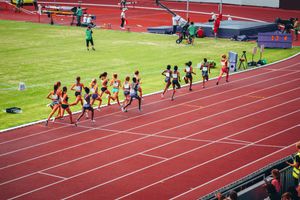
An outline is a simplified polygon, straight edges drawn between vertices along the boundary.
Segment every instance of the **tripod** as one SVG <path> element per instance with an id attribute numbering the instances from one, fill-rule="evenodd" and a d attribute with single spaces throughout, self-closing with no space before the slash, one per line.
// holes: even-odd
<path id="1" fill-rule="evenodd" d="M 239 71 L 242 65 L 243 67 L 243 69 L 247 69 L 247 62 L 246 51 L 243 51 L 243 53 L 239 60 L 239 65 L 238 67 Z M 245 63 L 246 61 L 246 65 Z"/>

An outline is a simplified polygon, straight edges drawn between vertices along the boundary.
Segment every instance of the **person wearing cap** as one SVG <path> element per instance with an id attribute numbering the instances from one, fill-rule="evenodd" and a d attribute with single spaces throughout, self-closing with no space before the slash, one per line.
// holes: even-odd
<path id="1" fill-rule="evenodd" d="M 95 50 L 93 40 L 92 33 L 93 35 L 93 32 L 90 25 L 89 25 L 86 30 L 86 44 L 88 52 L 89 50 L 89 44 L 90 42 L 92 46 L 92 50 L 96 51 Z"/>

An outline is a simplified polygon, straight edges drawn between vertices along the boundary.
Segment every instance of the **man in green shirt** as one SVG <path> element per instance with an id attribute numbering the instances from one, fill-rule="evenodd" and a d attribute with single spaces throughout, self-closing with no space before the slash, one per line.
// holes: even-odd
<path id="1" fill-rule="evenodd" d="M 92 50 L 96 51 L 95 50 L 93 40 L 92 33 L 93 35 L 93 32 L 91 28 L 91 26 L 87 26 L 89 27 L 86 29 L 86 44 L 88 52 L 89 50 L 89 44 L 90 42 L 92 46 Z"/>
<path id="2" fill-rule="evenodd" d="M 191 22 L 190 26 L 188 27 L 189 35 L 189 40 L 190 44 L 194 45 L 192 44 L 194 44 L 194 39 L 196 35 L 197 29 L 194 25 L 194 22 Z"/>
<path id="3" fill-rule="evenodd" d="M 77 26 L 81 26 L 81 17 L 83 14 L 83 12 L 80 6 L 77 8 L 76 14 L 77 20 Z"/>

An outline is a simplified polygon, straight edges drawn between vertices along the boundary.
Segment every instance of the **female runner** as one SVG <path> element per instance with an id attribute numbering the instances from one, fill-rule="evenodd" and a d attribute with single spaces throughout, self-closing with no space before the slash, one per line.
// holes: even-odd
<path id="1" fill-rule="evenodd" d="M 108 76 L 107 72 L 103 72 L 105 73 L 100 74 L 99 78 L 101 79 L 102 83 L 101 91 L 100 96 L 101 98 L 102 96 L 105 92 L 108 96 L 108 104 L 107 104 L 109 107 L 110 103 L 110 98 L 111 94 L 109 90 L 107 89 L 108 85 L 107 87 L 109 79 L 107 79 L 107 74 Z"/>
<path id="2" fill-rule="evenodd" d="M 174 96 L 176 91 L 176 86 L 178 90 L 179 89 L 180 89 L 181 86 L 180 86 L 179 82 L 181 82 L 179 70 L 178 72 L 178 66 L 174 66 L 174 70 L 172 75 L 172 79 L 173 93 L 171 98 L 172 102 L 174 100 Z"/>
<path id="3" fill-rule="evenodd" d="M 81 78 L 78 76 L 76 79 L 76 83 L 72 85 L 70 89 L 75 91 L 75 95 L 76 99 L 75 102 L 71 103 L 70 106 L 72 106 L 76 105 L 80 102 L 82 106 L 83 104 L 82 95 L 82 91 L 84 87 L 84 85 L 80 82 Z"/>
<path id="4" fill-rule="evenodd" d="M 69 98 L 67 94 L 67 88 L 68 87 L 64 86 L 61 94 L 61 110 L 60 117 L 62 118 L 64 115 L 65 109 L 69 115 L 70 119 L 70 123 L 73 124 L 72 113 L 70 109 L 70 107 L 68 101 Z"/>
<path id="5" fill-rule="evenodd" d="M 193 72 L 192 63 L 190 60 L 189 62 L 185 64 L 186 66 L 184 70 L 184 71 L 186 74 L 184 78 L 186 84 L 190 83 L 189 90 L 190 91 L 192 91 L 192 81 L 193 79 L 192 74 L 196 75 L 197 74 Z"/>
<path id="6" fill-rule="evenodd" d="M 171 77 L 172 73 L 171 66 L 169 65 L 167 65 L 167 69 L 162 72 L 162 75 L 165 76 L 165 81 L 166 83 L 165 88 L 162 94 L 161 95 L 162 99 L 164 96 L 164 95 L 169 87 L 170 87 L 171 83 Z"/>
<path id="7" fill-rule="evenodd" d="M 114 72 L 112 80 L 110 82 L 110 86 L 113 86 L 112 92 L 112 96 L 110 98 L 114 101 L 116 100 L 118 104 L 119 105 L 120 105 L 119 98 L 118 93 L 119 95 L 119 89 L 121 86 L 121 82 L 118 78 L 118 75 L 115 73 Z"/>
<path id="8" fill-rule="evenodd" d="M 202 64 L 201 65 L 200 70 L 202 71 L 203 85 L 202 87 L 205 88 L 205 81 L 208 81 L 209 77 L 210 69 L 210 65 L 207 61 L 207 58 L 204 58 L 204 60 Z"/>
<path id="9" fill-rule="evenodd" d="M 137 69 L 134 73 L 134 77 L 136 78 L 138 85 L 139 85 L 138 90 L 140 94 L 140 98 L 143 99 L 142 94 L 142 88 L 140 86 L 142 82 L 141 81 L 140 74 L 139 76 L 139 72 Z"/>
<path id="10" fill-rule="evenodd" d="M 139 84 L 135 76 L 134 78 L 133 76 L 132 81 L 133 81 L 130 87 L 130 99 L 128 103 L 123 107 L 120 109 L 124 112 L 127 112 L 127 109 L 126 109 L 130 104 L 131 106 L 132 101 L 134 98 L 138 100 L 139 102 L 139 106 L 138 108 L 140 112 L 141 110 L 141 98 L 142 97 L 138 96 L 138 92 Z"/>
<path id="11" fill-rule="evenodd" d="M 127 75 L 123 84 L 123 86 L 124 98 L 125 96 L 124 101 L 122 105 L 123 106 L 124 106 L 129 102 L 130 98 L 130 85 L 129 80 L 130 82 L 130 77 L 128 76 Z"/>
<path id="12" fill-rule="evenodd" d="M 92 82 L 90 84 L 90 90 L 92 99 L 91 101 L 91 105 L 92 107 L 94 103 L 97 99 L 99 102 L 97 110 L 100 110 L 100 107 L 102 102 L 102 98 L 99 96 L 98 91 L 98 86 L 97 81 L 96 79 L 92 79 Z"/>
<path id="13" fill-rule="evenodd" d="M 76 127 L 79 122 L 79 121 L 81 118 L 86 112 L 87 111 L 91 111 L 92 115 L 91 116 L 91 121 L 94 122 L 95 122 L 94 117 L 94 110 L 92 106 L 91 105 L 91 94 L 89 94 L 90 91 L 88 87 L 85 87 L 84 89 L 86 94 L 84 96 L 85 103 L 84 103 L 82 108 L 82 112 L 79 117 L 78 117 L 75 124 Z"/>
<path id="14" fill-rule="evenodd" d="M 54 87 L 53 91 L 49 92 L 49 93 L 46 98 L 50 99 L 51 100 L 53 101 L 51 102 L 50 106 L 52 109 L 52 110 L 49 115 L 46 121 L 45 125 L 48 126 L 48 123 L 50 119 L 57 110 L 59 109 L 60 105 L 59 101 L 58 88 L 57 84 L 55 84 Z"/>
<path id="15" fill-rule="evenodd" d="M 220 71 L 220 75 L 219 75 L 216 85 L 218 85 L 220 80 L 221 79 L 223 74 L 226 73 L 226 82 L 229 82 L 229 74 L 228 61 L 225 54 L 223 54 L 221 60 L 221 66 L 222 66 Z"/>

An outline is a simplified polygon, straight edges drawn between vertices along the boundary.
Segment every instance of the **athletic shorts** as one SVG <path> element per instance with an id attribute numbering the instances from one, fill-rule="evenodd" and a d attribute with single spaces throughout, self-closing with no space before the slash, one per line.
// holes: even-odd
<path id="1" fill-rule="evenodd" d="M 221 69 L 223 73 L 228 73 L 228 68 L 226 68 L 222 67 Z"/>
<path id="2" fill-rule="evenodd" d="M 64 109 L 66 109 L 70 106 L 67 104 L 61 104 L 61 107 Z"/>
<path id="3" fill-rule="evenodd" d="M 131 93 L 129 91 L 124 91 L 124 96 L 127 96 Z"/>
<path id="4" fill-rule="evenodd" d="M 172 83 L 175 87 L 176 85 L 178 90 L 180 88 L 180 84 L 179 84 L 178 80 L 172 80 Z"/>
<path id="5" fill-rule="evenodd" d="M 192 79 L 192 74 L 190 72 L 188 75 L 187 73 L 185 77 L 191 79 Z"/>
<path id="6" fill-rule="evenodd" d="M 75 94 L 76 97 L 82 94 L 81 93 L 81 92 L 76 91 Z"/>
<path id="7" fill-rule="evenodd" d="M 208 71 L 202 71 L 202 77 L 207 78 L 208 78 Z"/>
<path id="8" fill-rule="evenodd" d="M 101 90 L 103 92 L 104 92 L 108 89 L 106 87 L 102 87 Z"/>
<path id="9" fill-rule="evenodd" d="M 93 107 L 89 104 L 84 104 L 83 107 L 83 111 L 88 110 L 92 111 L 93 109 Z"/>
<path id="10" fill-rule="evenodd" d="M 93 93 L 95 94 L 92 94 L 92 99 L 97 99 L 98 98 L 98 94 L 97 93 Z"/>
<path id="11" fill-rule="evenodd" d="M 166 83 L 169 83 L 170 81 L 170 77 L 166 77 L 165 80 Z"/>
<path id="12" fill-rule="evenodd" d="M 119 90 L 118 88 L 113 88 L 112 91 L 112 93 L 116 93 L 120 91 Z"/>
<path id="13" fill-rule="evenodd" d="M 59 101 L 52 101 L 50 104 L 51 107 L 53 107 L 58 104 L 59 104 Z"/>

